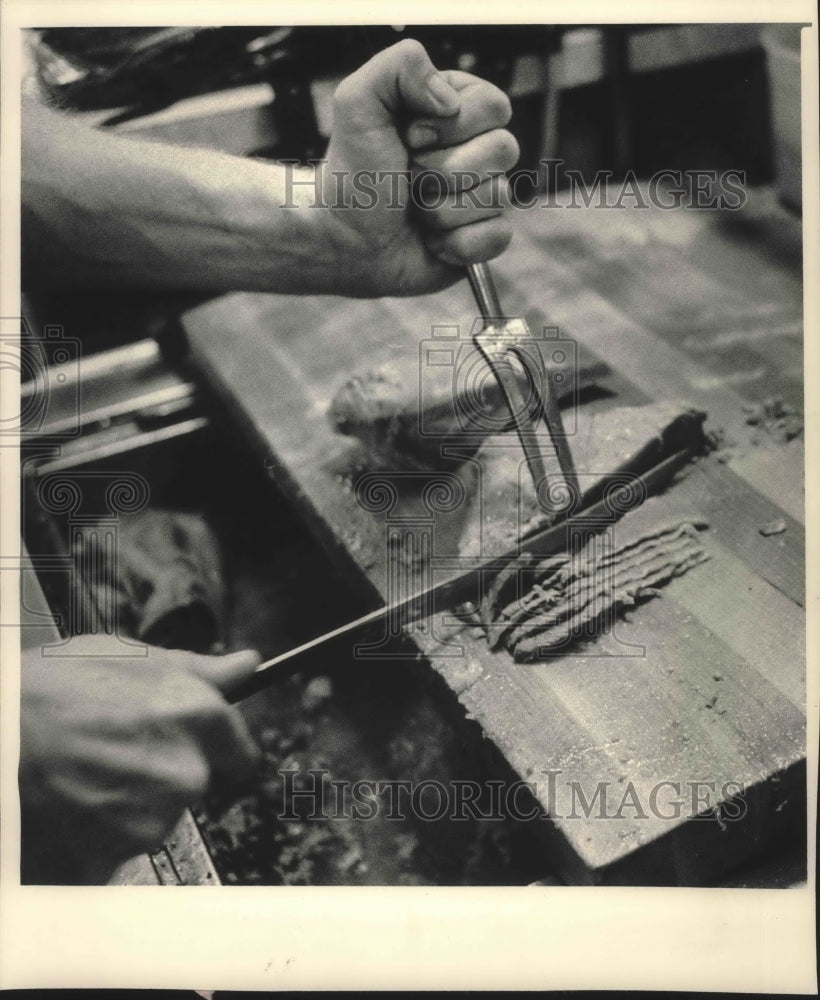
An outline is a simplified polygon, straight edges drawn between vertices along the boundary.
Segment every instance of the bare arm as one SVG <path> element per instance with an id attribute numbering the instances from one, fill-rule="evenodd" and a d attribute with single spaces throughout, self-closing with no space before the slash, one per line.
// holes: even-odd
<path id="1" fill-rule="evenodd" d="M 311 185 L 287 184 L 286 168 L 207 150 L 191 150 L 109 133 L 76 122 L 66 115 L 27 101 L 23 114 L 23 257 L 28 277 L 52 285 L 79 283 L 217 289 L 264 289 L 307 292 L 323 289 L 334 263 L 330 245 L 323 235 L 322 212 L 309 209 L 313 195 Z M 298 208 L 276 211 L 289 200 Z"/>
<path id="2" fill-rule="evenodd" d="M 23 113 L 23 258 L 27 283 L 57 285 L 83 283 L 184 288 L 362 295 L 418 294 L 442 287 L 460 276 L 459 264 L 494 256 L 505 247 L 511 234 L 503 215 L 507 188 L 501 181 L 481 199 L 459 202 L 458 193 L 511 167 L 518 155 L 514 138 L 503 128 L 511 114 L 506 96 L 488 83 L 458 72 L 437 73 L 420 44 L 406 41 L 381 53 L 341 84 L 334 102 L 334 127 L 326 162 L 316 170 L 295 174 L 293 168 L 202 150 L 184 149 L 89 128 L 60 113 L 28 102 Z M 420 169 L 436 170 L 444 179 L 445 195 L 432 210 L 416 211 L 407 177 Z M 434 130 L 425 137 L 412 134 L 411 126 L 423 122 Z M 364 178 L 365 196 L 355 198 L 357 178 Z"/>

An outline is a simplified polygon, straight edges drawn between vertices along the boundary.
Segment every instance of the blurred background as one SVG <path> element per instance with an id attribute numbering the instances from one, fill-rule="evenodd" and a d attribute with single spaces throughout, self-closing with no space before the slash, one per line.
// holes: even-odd
<path id="1" fill-rule="evenodd" d="M 65 107 L 95 113 L 111 127 L 134 128 L 185 144 L 213 146 L 238 153 L 305 159 L 321 156 L 330 126 L 330 97 L 337 82 L 377 52 L 405 36 L 420 39 L 439 68 L 460 68 L 491 80 L 508 92 L 514 104 L 513 129 L 523 149 L 519 168 L 537 169 L 541 158 L 560 158 L 565 168 L 583 171 L 612 170 L 616 179 L 630 169 L 642 178 L 659 169 L 729 169 L 745 171 L 750 185 L 777 181 L 782 198 L 795 209 L 800 205 L 799 164 L 799 27 L 795 25 L 724 24 L 616 25 L 407 26 L 45 29 L 31 34 L 37 84 Z M 562 184 L 561 172 L 539 184 Z"/>
<path id="2" fill-rule="evenodd" d="M 540 25 L 182 27 L 160 28 L 45 28 L 28 33 L 26 89 L 98 125 L 186 146 L 215 148 L 235 154 L 304 161 L 322 156 L 331 127 L 331 99 L 338 82 L 380 50 L 407 36 L 422 41 L 438 68 L 460 68 L 493 81 L 509 94 L 514 109 L 511 127 L 521 147 L 515 195 L 525 205 L 537 194 L 549 194 L 567 184 L 567 171 L 577 171 L 589 187 L 598 171 L 610 171 L 612 185 L 629 174 L 643 180 L 660 170 L 731 170 L 745 173 L 745 189 L 766 188 L 792 213 L 800 214 L 800 25 L 784 24 Z M 42 309 L 83 328 L 86 352 L 155 332 L 168 342 L 168 315 L 203 298 L 184 293 L 147 297 L 121 290 L 99 292 L 90 311 L 85 296 L 56 291 Z"/>

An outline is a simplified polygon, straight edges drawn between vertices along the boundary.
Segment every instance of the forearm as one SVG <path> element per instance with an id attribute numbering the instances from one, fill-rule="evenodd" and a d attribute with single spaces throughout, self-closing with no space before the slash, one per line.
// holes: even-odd
<path id="1" fill-rule="evenodd" d="M 436 291 L 464 277 L 464 265 L 496 256 L 508 245 L 512 230 L 502 216 L 507 197 L 502 175 L 515 164 L 519 147 L 505 127 L 512 111 L 506 95 L 492 85 L 459 71 L 437 72 L 420 43 L 407 39 L 376 55 L 338 87 L 333 102 L 334 127 L 325 162 L 315 174 L 325 179 L 324 189 L 309 181 L 296 185 L 293 169 L 202 150 L 181 149 L 87 128 L 67 116 L 32 104 L 24 105 L 23 203 L 25 283 L 159 286 L 217 291 L 236 290 L 343 294 L 351 296 L 418 295 Z M 413 201 L 410 177 L 437 173 L 441 195 L 432 206 Z M 349 193 L 368 178 L 378 179 L 362 201 Z M 397 197 L 392 179 L 401 180 Z"/>
<path id="2" fill-rule="evenodd" d="M 33 103 L 23 105 L 23 276 L 27 284 L 150 286 L 218 290 L 260 290 L 299 293 L 337 291 L 340 283 L 338 252 L 325 216 L 311 184 L 292 183 L 312 179 L 312 171 L 294 175 L 293 169 L 205 150 L 183 149 L 93 129 Z"/>

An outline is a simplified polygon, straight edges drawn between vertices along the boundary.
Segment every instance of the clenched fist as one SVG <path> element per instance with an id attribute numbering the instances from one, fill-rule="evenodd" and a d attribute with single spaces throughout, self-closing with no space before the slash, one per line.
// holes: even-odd
<path id="1" fill-rule="evenodd" d="M 504 173 L 516 163 L 519 153 L 515 138 L 505 128 L 512 112 L 507 96 L 492 84 L 460 71 L 437 72 L 421 43 L 407 39 L 383 51 L 341 83 L 334 97 L 333 126 L 322 185 L 323 198 L 332 206 L 330 233 L 346 263 L 339 290 L 348 295 L 403 295 L 430 292 L 462 277 L 464 265 L 498 256 L 506 247 L 512 234 L 504 213 L 509 201 Z"/>

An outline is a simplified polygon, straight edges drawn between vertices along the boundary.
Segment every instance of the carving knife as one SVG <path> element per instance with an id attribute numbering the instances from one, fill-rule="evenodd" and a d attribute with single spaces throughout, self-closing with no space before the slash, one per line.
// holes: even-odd
<path id="1" fill-rule="evenodd" d="M 403 626 L 478 597 L 482 582 L 501 571 L 511 560 L 526 551 L 547 557 L 565 548 L 569 529 L 595 531 L 614 520 L 633 507 L 639 506 L 647 496 L 660 490 L 691 457 L 690 450 L 680 450 L 632 481 L 628 490 L 624 490 L 623 475 L 607 485 L 606 478 L 584 497 L 588 505 L 578 513 L 561 519 L 520 539 L 516 548 L 505 555 L 484 561 L 477 559 L 474 566 L 441 581 L 405 599 L 380 608 L 262 663 L 252 676 L 229 693 L 229 701 L 236 702 L 262 690 L 277 680 L 320 664 L 327 666 L 328 657 L 354 655 L 356 645 L 369 636 L 383 634 L 386 627 L 397 622 Z M 612 490 L 619 492 L 619 503 L 613 503 Z M 622 502 L 627 495 L 632 504 Z"/>

